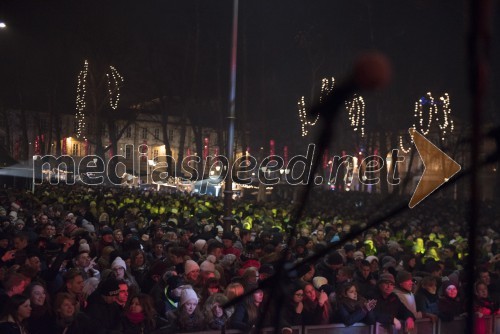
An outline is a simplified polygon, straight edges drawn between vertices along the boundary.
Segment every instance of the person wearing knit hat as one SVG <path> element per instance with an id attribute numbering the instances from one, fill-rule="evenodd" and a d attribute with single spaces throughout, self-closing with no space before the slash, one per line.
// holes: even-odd
<path id="1" fill-rule="evenodd" d="M 25 224 L 24 220 L 20 219 L 17 219 L 14 224 L 15 228 L 20 231 L 21 230 L 23 230 L 25 226 Z"/>
<path id="2" fill-rule="evenodd" d="M 78 253 L 85 252 L 90 253 L 90 246 L 87 241 L 86 239 L 81 239 L 79 243 Z"/>
<path id="3" fill-rule="evenodd" d="M 106 279 L 99 284 L 95 294 L 94 294 L 96 298 L 89 301 L 88 305 L 85 312 L 89 317 L 98 327 L 100 332 L 111 333 L 119 322 L 120 322 L 121 310 L 120 306 L 116 303 L 120 290 L 118 281 L 113 277 Z"/>
<path id="4" fill-rule="evenodd" d="M 402 321 L 404 321 L 406 330 L 411 332 L 414 328 L 414 322 L 415 318 L 413 314 L 399 299 L 394 292 L 395 279 L 392 274 L 386 273 L 382 273 L 380 276 L 377 284 L 378 288 L 374 296 L 377 301 L 374 311 L 375 315 L 375 320 L 385 326 L 393 325 L 393 328 L 398 330 L 402 328 Z"/>
<path id="5" fill-rule="evenodd" d="M 11 210 L 16 211 L 16 212 L 19 211 L 20 207 L 20 205 L 18 203 L 14 202 L 12 202 L 11 205 Z"/>
<path id="6" fill-rule="evenodd" d="M 175 332 L 194 332 L 203 330 L 205 326 L 204 320 L 201 312 L 197 306 L 198 306 L 199 299 L 195 291 L 191 288 L 186 288 L 182 290 L 179 304 L 179 308 L 172 317 L 168 313 L 167 315 L 168 318 L 173 318 L 175 325 Z"/>
<path id="7" fill-rule="evenodd" d="M 364 255 L 363 252 L 359 251 L 355 251 L 353 255 L 353 257 L 355 261 L 359 260 L 363 260 L 364 259 Z"/>
<path id="8" fill-rule="evenodd" d="M 205 261 L 204 260 L 200 266 L 200 270 L 202 273 L 205 272 L 211 272 L 211 273 L 215 272 L 215 263 L 216 261 L 215 256 L 211 255 L 209 255 Z"/>
<path id="9" fill-rule="evenodd" d="M 393 287 L 395 284 L 395 280 L 393 275 L 389 273 L 383 273 L 379 275 L 379 280 L 378 278 L 377 284 L 386 283 L 390 283 Z"/>
<path id="10" fill-rule="evenodd" d="M 173 311 L 177 310 L 179 306 L 180 297 L 183 289 L 188 288 L 192 288 L 192 285 L 187 285 L 182 277 L 175 274 L 165 279 L 164 276 L 165 286 L 164 295 L 166 299 L 162 305 L 162 314 L 166 314 Z M 163 296 L 163 290 L 162 293 Z"/>
<path id="11" fill-rule="evenodd" d="M 120 257 L 116 257 L 113 261 L 111 265 L 111 268 L 115 273 L 117 280 L 124 279 L 125 275 L 126 265 L 125 261 Z"/>
<path id="12" fill-rule="evenodd" d="M 321 276 L 326 278 L 330 282 L 336 282 L 337 271 L 344 266 L 344 260 L 342 255 L 337 251 L 329 254 L 321 261 L 316 265 L 316 271 L 315 276 Z"/>
<path id="13" fill-rule="evenodd" d="M 66 237 L 71 237 L 71 234 L 78 229 L 78 226 L 72 223 L 70 223 L 64 228 L 63 232 Z"/>
<path id="14" fill-rule="evenodd" d="M 375 261 L 378 263 L 379 261 L 378 257 L 373 255 L 368 256 L 366 257 L 366 261 L 370 262 L 371 264 L 374 260 Z"/>
<path id="15" fill-rule="evenodd" d="M 202 253 L 203 253 L 203 250 L 207 251 L 206 250 L 207 245 L 207 241 L 203 239 L 199 239 L 194 243 L 194 247 L 195 251 Z"/>
<path id="16" fill-rule="evenodd" d="M 114 301 L 118 295 L 120 289 L 118 280 L 114 278 L 109 278 L 102 282 L 98 288 L 100 292 L 101 295 L 105 297 L 115 297 L 111 299 Z"/>
<path id="17" fill-rule="evenodd" d="M 11 222 L 15 222 L 17 220 L 18 216 L 17 212 L 15 211 L 11 211 L 9 214 L 9 218 Z"/>
<path id="18" fill-rule="evenodd" d="M 195 261 L 191 260 L 187 260 L 184 265 L 184 276 L 186 280 L 189 284 L 196 285 L 194 284 L 198 283 L 198 279 L 200 274 L 200 267 Z"/>
<path id="19" fill-rule="evenodd" d="M 223 256 L 224 257 L 220 260 L 220 264 L 226 269 L 232 268 L 231 267 L 236 261 L 237 257 L 233 254 L 227 254 Z"/>
<path id="20" fill-rule="evenodd" d="M 326 284 L 328 284 L 328 280 L 324 277 L 319 276 L 315 277 L 314 276 L 312 283 L 313 281 L 313 286 L 318 290 L 320 290 L 320 287 Z"/>
<path id="21" fill-rule="evenodd" d="M 412 274 L 409 272 L 404 270 L 397 273 L 396 280 L 397 287 L 394 290 L 394 292 L 399 299 L 406 307 L 406 308 L 412 312 L 415 319 L 419 319 L 423 317 L 421 312 L 417 312 L 417 308 L 415 296 L 413 293 L 413 289 L 414 285 L 412 278 Z"/>
<path id="22" fill-rule="evenodd" d="M 186 288 L 182 290 L 180 298 L 180 306 L 182 306 L 187 303 L 189 302 L 196 306 L 199 300 L 198 296 L 195 291 L 191 288 Z M 189 309 L 188 314 L 192 314 L 194 310 L 194 308 L 190 310 Z"/>

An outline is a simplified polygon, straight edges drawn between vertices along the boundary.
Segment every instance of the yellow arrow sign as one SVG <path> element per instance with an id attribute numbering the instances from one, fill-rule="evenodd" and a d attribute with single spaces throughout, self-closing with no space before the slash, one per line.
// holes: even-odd
<path id="1" fill-rule="evenodd" d="M 433 192 L 457 173 L 462 167 L 441 150 L 413 128 L 409 128 L 409 132 L 412 137 L 418 152 L 424 164 L 424 171 L 421 177 L 413 195 L 409 203 L 409 207 L 413 208 Z"/>

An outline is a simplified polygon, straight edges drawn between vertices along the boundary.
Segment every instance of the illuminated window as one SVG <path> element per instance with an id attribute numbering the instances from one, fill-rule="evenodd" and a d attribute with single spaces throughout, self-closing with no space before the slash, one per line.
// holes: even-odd
<path id="1" fill-rule="evenodd" d="M 75 143 L 73 143 L 72 150 L 72 155 L 74 156 L 78 156 L 79 154 L 79 144 Z"/>

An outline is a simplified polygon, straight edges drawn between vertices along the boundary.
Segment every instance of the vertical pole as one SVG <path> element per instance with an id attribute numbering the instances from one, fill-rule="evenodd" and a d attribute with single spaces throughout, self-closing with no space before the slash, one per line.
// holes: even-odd
<path id="1" fill-rule="evenodd" d="M 234 138 L 235 116 L 236 83 L 237 53 L 238 18 L 238 0 L 233 0 L 233 20 L 232 31 L 231 54 L 231 59 L 230 82 L 231 84 L 229 98 L 228 134 L 228 147 L 227 151 L 228 159 L 228 168 L 224 191 L 224 231 L 230 231 L 232 223 L 234 219 L 232 215 L 232 198 L 233 194 L 232 185 L 232 167 L 234 159 Z"/>
<path id="2" fill-rule="evenodd" d="M 472 172 L 470 178 L 470 192 L 469 235 L 468 239 L 469 247 L 468 262 L 466 263 L 467 283 L 466 290 L 466 295 L 468 299 L 467 306 L 468 320 L 466 326 L 466 333 L 474 333 L 475 325 L 475 315 L 473 302 L 474 298 L 475 263 L 477 254 L 477 224 L 479 221 L 479 203 L 481 194 L 478 174 L 479 170 L 479 161 L 481 139 L 482 135 L 481 130 L 481 118 L 483 106 L 483 100 L 485 96 L 488 78 L 490 50 L 491 22 L 492 4 L 491 0 L 480 0 L 478 1 L 469 1 L 471 15 L 470 13 L 469 52 L 469 81 L 471 96 L 471 104 L 470 121 L 472 125 L 472 138 L 470 158 L 471 168 Z"/>

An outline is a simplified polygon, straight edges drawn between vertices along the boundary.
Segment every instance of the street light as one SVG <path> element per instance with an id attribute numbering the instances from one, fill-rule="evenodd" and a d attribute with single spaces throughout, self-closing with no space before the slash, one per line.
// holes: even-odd
<path id="1" fill-rule="evenodd" d="M 5 22 L 1 22 L 0 20 L 0 29 L 4 29 L 8 27 L 7 26 Z"/>

